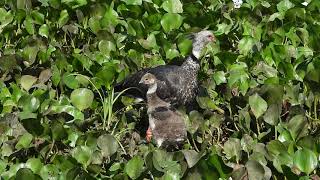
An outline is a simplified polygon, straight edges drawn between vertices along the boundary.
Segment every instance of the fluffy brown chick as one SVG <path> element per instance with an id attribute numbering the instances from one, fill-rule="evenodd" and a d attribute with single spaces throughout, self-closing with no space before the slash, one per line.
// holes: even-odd
<path id="1" fill-rule="evenodd" d="M 155 76 L 150 73 L 146 73 L 141 79 L 140 83 L 142 83 L 148 86 L 147 97 L 147 103 L 148 109 L 147 111 L 149 119 L 149 129 L 151 129 L 153 137 L 158 147 L 163 146 L 163 147 L 176 146 L 180 144 L 185 141 L 187 133 L 186 128 L 182 114 L 181 114 L 175 109 L 171 107 L 170 103 L 166 102 L 159 98 L 156 92 L 157 90 L 157 80 Z"/>

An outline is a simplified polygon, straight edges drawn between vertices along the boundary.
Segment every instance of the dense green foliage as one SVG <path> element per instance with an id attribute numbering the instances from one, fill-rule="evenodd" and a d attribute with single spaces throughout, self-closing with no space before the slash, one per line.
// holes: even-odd
<path id="1" fill-rule="evenodd" d="M 318 178 L 320 145 L 319 136 L 320 60 L 319 56 L 320 38 L 320 0 L 307 0 L 307 7 L 299 0 L 245 0 L 240 8 L 235 8 L 232 0 L 185 0 L 117 0 L 113 1 L 97 0 L 0 0 L 0 173 L 1 179 L 19 178 L 34 179 L 71 179 L 75 178 L 150 179 L 226 179 L 231 176 L 235 179 L 303 179 Z M 179 64 L 181 59 L 190 53 L 191 41 L 187 39 L 188 34 L 204 28 L 212 30 L 217 38 L 217 42 L 209 45 L 201 62 L 201 71 L 199 78 L 202 88 L 197 100 L 200 107 L 185 115 L 188 128 L 188 141 L 181 151 L 168 152 L 143 142 L 147 119 L 142 105 L 135 104 L 134 100 L 113 91 L 113 85 L 139 69 L 164 64 Z M 102 88 L 107 89 L 106 93 L 102 93 Z"/>

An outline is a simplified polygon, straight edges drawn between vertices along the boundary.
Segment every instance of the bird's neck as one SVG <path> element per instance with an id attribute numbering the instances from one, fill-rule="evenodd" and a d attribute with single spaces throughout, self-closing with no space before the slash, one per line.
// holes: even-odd
<path id="1" fill-rule="evenodd" d="M 194 71 L 196 72 L 200 69 L 200 65 L 198 59 L 198 57 L 192 53 L 192 54 L 187 57 L 186 61 L 182 64 L 182 68 L 190 71 Z"/>
<path id="2" fill-rule="evenodd" d="M 148 103 L 151 103 L 156 102 L 160 100 L 156 93 L 157 87 L 157 83 L 150 85 L 147 92 L 147 99 Z"/>
<path id="3" fill-rule="evenodd" d="M 201 53 L 202 50 L 204 46 L 202 43 L 193 42 L 193 46 L 191 55 L 188 56 L 186 60 L 182 65 L 183 68 L 186 69 L 193 71 L 192 70 L 197 72 L 200 69 L 199 60 Z"/>
<path id="4" fill-rule="evenodd" d="M 153 93 L 154 95 L 157 89 L 157 83 L 155 83 L 151 85 L 148 87 L 147 95 L 151 95 L 150 94 L 152 95 Z"/>
<path id="5" fill-rule="evenodd" d="M 150 86 L 149 87 L 146 95 L 147 97 L 148 106 L 153 107 L 150 109 L 156 108 L 154 107 L 164 106 L 168 106 L 168 103 L 167 103 L 158 97 L 157 93 L 156 92 L 157 88 L 157 84 L 156 83 Z"/>

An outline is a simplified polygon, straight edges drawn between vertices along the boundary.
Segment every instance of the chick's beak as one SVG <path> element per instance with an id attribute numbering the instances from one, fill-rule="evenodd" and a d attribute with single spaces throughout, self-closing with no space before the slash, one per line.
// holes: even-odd
<path id="1" fill-rule="evenodd" d="M 142 78 L 139 82 L 139 84 L 142 84 L 143 82 Z"/>

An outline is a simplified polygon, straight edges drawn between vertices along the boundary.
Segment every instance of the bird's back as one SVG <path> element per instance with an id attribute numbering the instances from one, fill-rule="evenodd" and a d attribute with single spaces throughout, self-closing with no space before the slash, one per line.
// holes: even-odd
<path id="1" fill-rule="evenodd" d="M 154 123 L 153 126 L 152 130 L 154 138 L 159 146 L 163 146 L 165 147 L 173 145 L 176 145 L 183 142 L 186 138 L 186 127 L 184 121 L 183 116 L 174 109 L 166 107 L 159 107 L 154 109 L 154 111 L 150 112 L 149 115 L 149 122 Z"/>
<path id="2" fill-rule="evenodd" d="M 196 93 L 197 87 L 197 81 L 196 76 L 190 76 L 191 72 L 184 72 L 187 71 L 180 66 L 170 65 L 164 65 L 153 68 L 149 68 L 141 70 L 134 74 L 130 76 L 123 82 L 115 86 L 115 90 L 118 91 L 131 87 L 132 89 L 128 90 L 127 93 L 128 94 L 145 99 L 146 99 L 146 94 L 148 87 L 144 84 L 139 84 L 140 80 L 144 74 L 149 73 L 153 74 L 157 79 L 158 84 L 157 93 L 158 96 L 165 101 L 175 106 L 185 105 L 193 101 Z"/>

